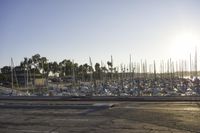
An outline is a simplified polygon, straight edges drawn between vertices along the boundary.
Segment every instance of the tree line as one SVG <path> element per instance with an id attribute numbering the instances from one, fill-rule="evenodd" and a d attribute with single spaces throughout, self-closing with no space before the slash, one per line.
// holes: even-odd
<path id="1" fill-rule="evenodd" d="M 54 62 L 49 62 L 47 58 L 43 57 L 39 54 L 36 54 L 29 58 L 25 57 L 23 61 L 21 61 L 20 65 L 16 66 L 5 66 L 1 68 L 0 79 L 0 81 L 11 81 L 11 76 L 12 70 L 15 70 L 16 74 L 21 74 L 26 75 L 26 73 L 30 73 L 28 74 L 33 76 L 38 75 L 39 75 L 44 78 L 48 79 L 50 74 L 54 75 L 56 74 L 60 76 L 58 77 L 76 77 L 76 81 L 78 79 L 83 81 L 87 81 L 91 80 L 91 77 L 95 79 L 95 80 L 99 80 L 103 78 L 106 73 L 107 78 L 113 76 L 112 73 L 118 73 L 116 69 L 116 68 L 113 67 L 113 65 L 112 61 L 108 61 L 106 66 L 101 66 L 100 63 L 95 63 L 94 67 L 86 63 L 80 65 L 71 60 L 67 59 L 65 59 L 60 62 L 52 61 Z"/>

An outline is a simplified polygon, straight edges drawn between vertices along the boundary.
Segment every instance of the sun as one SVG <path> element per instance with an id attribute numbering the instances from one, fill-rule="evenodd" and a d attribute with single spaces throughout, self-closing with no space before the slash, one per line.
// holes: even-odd
<path id="1" fill-rule="evenodd" d="M 200 38 L 198 38 L 197 34 L 192 33 L 188 32 L 182 32 L 182 33 L 175 35 L 173 39 L 172 38 L 171 48 L 170 52 L 171 56 L 177 59 L 187 59 L 189 57 L 190 53 L 193 54 L 194 54 L 195 50 L 195 46 L 198 50 L 198 47 L 200 47 L 200 42 L 199 40 Z"/>

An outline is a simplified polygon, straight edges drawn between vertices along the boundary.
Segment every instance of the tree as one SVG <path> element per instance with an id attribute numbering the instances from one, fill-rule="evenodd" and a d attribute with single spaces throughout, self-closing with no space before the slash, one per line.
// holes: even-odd
<path id="1" fill-rule="evenodd" d="M 59 72 L 59 67 L 58 63 L 54 61 L 55 62 L 50 62 L 49 65 L 49 70 L 55 74 L 55 73 Z"/>
<path id="2" fill-rule="evenodd" d="M 28 78 L 28 58 L 26 57 L 25 56 L 24 61 L 22 61 L 20 65 L 21 67 L 22 69 L 23 67 L 24 73 L 24 79 L 25 87 L 27 87 L 29 81 Z"/>
<path id="3" fill-rule="evenodd" d="M 11 67 L 9 66 L 3 66 L 5 67 L 1 68 L 1 75 L 0 73 L 1 77 L 0 75 L 0 81 L 7 82 L 9 81 L 10 83 L 11 79 L 11 74 L 10 76 L 11 72 Z"/>
<path id="4" fill-rule="evenodd" d="M 39 60 L 39 69 L 41 73 L 42 71 L 42 75 L 47 79 L 50 71 L 49 68 L 49 66 L 48 61 L 46 57 L 41 57 Z"/>
<path id="5" fill-rule="evenodd" d="M 88 76 L 89 68 L 90 67 L 86 62 L 83 66 L 83 69 L 84 79 L 87 80 L 89 79 L 89 74 Z"/>
<path id="6" fill-rule="evenodd" d="M 32 65 L 33 63 L 32 58 L 29 58 L 27 62 L 27 64 L 30 71 L 32 69 Z"/>
<path id="7" fill-rule="evenodd" d="M 70 60 L 65 60 L 67 59 L 63 60 L 63 61 L 59 63 L 59 65 L 61 68 L 61 75 L 64 76 L 68 76 L 72 74 L 72 70 L 73 64 Z"/>
<path id="8" fill-rule="evenodd" d="M 34 67 L 34 82 L 35 80 L 35 74 L 39 74 L 40 72 L 38 64 L 39 66 L 40 56 L 39 54 L 36 54 L 32 56 L 32 64 Z"/>
<path id="9" fill-rule="evenodd" d="M 78 66 L 78 74 L 77 74 L 80 79 L 81 77 L 82 81 L 86 80 L 84 78 L 84 69 L 83 65 L 79 65 L 81 66 Z"/>
<path id="10" fill-rule="evenodd" d="M 40 56 L 41 55 L 37 54 L 33 56 L 32 57 L 32 62 L 36 70 L 37 68 L 38 70 L 38 65 L 40 60 Z"/>
<path id="11" fill-rule="evenodd" d="M 112 62 L 107 61 L 109 62 L 107 62 L 108 68 L 112 73 L 112 69 L 113 65 Z"/>
<path id="12" fill-rule="evenodd" d="M 3 82 L 1 81 L 5 82 L 7 78 L 6 77 L 4 74 L 0 73 L 0 82 Z"/>
<path id="13" fill-rule="evenodd" d="M 101 64 L 97 63 L 95 65 L 95 75 L 96 79 L 100 79 L 100 75 L 101 71 L 100 65 Z"/>
<path id="14" fill-rule="evenodd" d="M 3 66 L 5 67 L 1 68 L 1 73 L 3 74 L 7 74 L 11 73 L 11 67 L 9 66 Z"/>
<path id="15" fill-rule="evenodd" d="M 37 64 L 38 63 L 40 59 L 40 55 L 39 54 L 35 54 L 37 55 L 32 56 L 32 61 L 35 63 L 33 64 Z"/>

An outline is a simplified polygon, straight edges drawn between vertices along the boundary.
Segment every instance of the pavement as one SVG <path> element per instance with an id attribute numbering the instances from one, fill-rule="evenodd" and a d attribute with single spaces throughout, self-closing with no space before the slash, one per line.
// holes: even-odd
<path id="1" fill-rule="evenodd" d="M 184 102 L 153 102 L 119 101 L 51 101 L 30 101 L 0 100 L 0 132 L 5 133 L 161 133 L 200 133 L 200 101 Z"/>

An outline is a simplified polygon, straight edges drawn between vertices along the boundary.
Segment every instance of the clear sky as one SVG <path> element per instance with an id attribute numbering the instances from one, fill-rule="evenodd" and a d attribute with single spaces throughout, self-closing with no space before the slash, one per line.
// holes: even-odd
<path id="1" fill-rule="evenodd" d="M 131 54 L 134 61 L 140 61 L 140 59 L 146 59 L 149 61 L 173 58 L 171 59 L 189 58 L 189 53 L 194 51 L 194 44 L 198 46 L 200 38 L 200 0 L 0 0 L 0 67 L 10 64 L 10 59 L 12 56 L 17 65 L 25 57 L 30 57 L 35 54 L 39 53 L 41 56 L 45 56 L 51 60 L 49 61 L 60 61 L 64 59 L 73 59 L 80 64 L 85 62 L 89 63 L 89 55 L 92 59 L 93 63 L 110 60 L 110 55 L 113 56 L 115 65 L 122 63 L 128 63 L 129 59 L 129 54 Z"/>

